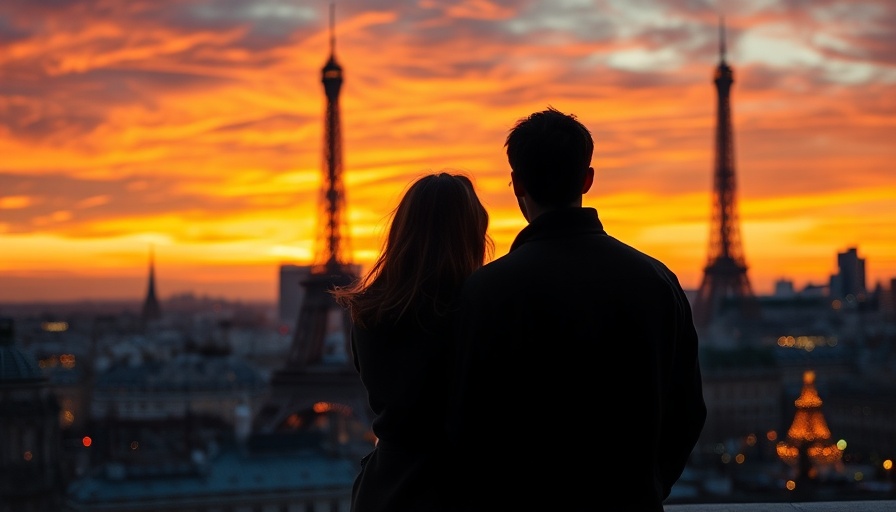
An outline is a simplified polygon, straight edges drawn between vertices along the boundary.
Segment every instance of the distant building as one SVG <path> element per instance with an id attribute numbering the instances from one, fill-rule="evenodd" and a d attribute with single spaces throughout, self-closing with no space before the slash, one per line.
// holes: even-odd
<path id="1" fill-rule="evenodd" d="M 303 283 L 310 275 L 311 265 L 282 264 L 279 268 L 278 293 L 278 319 L 281 324 L 291 330 L 295 328 L 305 291 Z"/>
<path id="2" fill-rule="evenodd" d="M 806 297 L 827 298 L 829 295 L 829 285 L 822 285 L 818 284 L 808 283 L 803 289 L 800 293 L 800 295 Z"/>
<path id="3" fill-rule="evenodd" d="M 831 276 L 829 289 L 831 297 L 837 299 L 844 299 L 852 296 L 853 301 L 863 299 L 867 291 L 866 284 L 865 259 L 858 257 L 857 249 L 853 247 L 837 254 L 838 273 Z"/>
<path id="4" fill-rule="evenodd" d="M 889 289 L 882 292 L 881 307 L 885 319 L 890 322 L 896 322 L 896 278 L 890 278 Z"/>
<path id="5" fill-rule="evenodd" d="M 91 419 L 100 423 L 112 420 L 154 420 L 182 418 L 188 415 L 214 417 L 229 425 L 235 425 L 241 407 L 247 406 L 251 409 L 257 406 L 256 401 L 264 395 L 266 384 L 258 371 L 240 358 L 229 356 L 205 356 L 193 353 L 184 353 L 168 361 L 151 361 L 136 365 L 119 364 L 98 375 L 91 410 Z"/>
<path id="6" fill-rule="evenodd" d="M 58 512 L 61 501 L 63 481 L 60 453 L 59 405 L 35 359 L 15 346 L 13 319 L 2 317 L 0 321 L 0 512 Z"/>
<path id="7" fill-rule="evenodd" d="M 793 281 L 789 279 L 777 279 L 774 285 L 774 291 L 773 295 L 776 297 L 787 298 L 793 297 L 795 294 L 795 290 Z"/>
<path id="8" fill-rule="evenodd" d="M 266 440 L 258 445 L 225 445 L 209 452 L 194 452 L 191 459 L 177 463 L 169 462 L 142 466 L 111 464 L 71 483 L 67 495 L 66 512 L 105 512 L 114 510 L 136 512 L 209 512 L 300 511 L 341 512 L 349 510 L 352 484 L 358 469 L 356 460 L 330 456 L 313 447 L 303 447 L 287 437 Z"/>
<path id="9" fill-rule="evenodd" d="M 782 278 L 776 281 L 774 285 L 774 291 L 771 297 L 782 299 L 788 299 L 797 297 L 808 298 L 821 298 L 828 299 L 829 284 L 819 284 L 807 283 L 801 290 L 797 290 L 792 279 Z"/>

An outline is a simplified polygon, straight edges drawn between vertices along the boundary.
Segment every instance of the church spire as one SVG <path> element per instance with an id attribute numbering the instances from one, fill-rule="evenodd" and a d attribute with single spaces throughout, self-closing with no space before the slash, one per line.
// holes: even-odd
<path id="1" fill-rule="evenodd" d="M 148 322 L 161 318 L 161 310 L 159 302 L 156 295 L 155 277 L 154 266 L 154 250 L 151 245 L 149 259 L 149 272 L 147 292 L 142 309 L 142 318 L 144 325 Z"/>

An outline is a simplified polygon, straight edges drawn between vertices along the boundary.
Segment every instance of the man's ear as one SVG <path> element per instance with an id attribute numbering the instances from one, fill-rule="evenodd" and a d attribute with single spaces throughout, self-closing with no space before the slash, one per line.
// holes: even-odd
<path id="1" fill-rule="evenodd" d="M 587 193 L 593 184 L 594 175 L 594 171 L 593 167 L 589 167 L 586 173 L 584 183 L 583 182 L 582 194 Z"/>
<path id="2" fill-rule="evenodd" d="M 511 172 L 511 179 L 513 191 L 515 196 L 519 198 L 525 196 L 526 192 L 522 185 L 518 181 L 515 177 L 515 173 Z"/>

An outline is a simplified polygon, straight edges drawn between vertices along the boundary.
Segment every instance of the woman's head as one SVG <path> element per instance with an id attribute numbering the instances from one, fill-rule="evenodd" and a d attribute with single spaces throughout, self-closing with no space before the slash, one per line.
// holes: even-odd
<path id="1" fill-rule="evenodd" d="M 463 174 L 442 171 L 420 177 L 407 188 L 398 205 L 391 213 L 391 221 L 382 252 L 363 281 L 353 290 L 336 291 L 336 296 L 342 303 L 352 306 L 352 315 L 356 322 L 378 321 L 386 317 L 397 317 L 412 309 L 424 308 L 442 314 L 454 299 L 464 279 L 484 263 L 493 250 L 493 244 L 487 233 L 489 216 L 478 197 L 470 178 Z"/>
<path id="2" fill-rule="evenodd" d="M 423 176 L 412 183 L 393 212 L 385 249 L 387 257 L 400 264 L 393 269 L 399 273 L 412 266 L 413 261 L 427 262 L 419 266 L 423 273 L 434 273 L 444 276 L 452 274 L 464 277 L 483 264 L 488 249 L 487 232 L 489 216 L 476 194 L 471 180 L 466 175 L 441 172 Z"/>

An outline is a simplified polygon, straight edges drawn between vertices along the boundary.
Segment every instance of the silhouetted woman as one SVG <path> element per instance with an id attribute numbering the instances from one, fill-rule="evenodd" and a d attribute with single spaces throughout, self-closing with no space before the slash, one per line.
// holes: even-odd
<path id="1" fill-rule="evenodd" d="M 367 391 L 369 404 L 375 416 L 371 426 L 378 442 L 372 452 L 362 459 L 361 470 L 354 483 L 351 512 L 413 512 L 439 510 L 445 501 L 441 487 L 445 479 L 445 415 L 453 352 L 451 340 L 456 300 L 463 281 L 493 253 L 493 243 L 487 234 L 488 214 L 476 195 L 471 179 L 461 174 L 441 172 L 423 176 L 412 183 L 394 211 L 383 250 L 368 273 L 358 283 L 332 291 L 337 301 L 349 309 L 353 325 L 351 340 L 354 364 Z"/>

